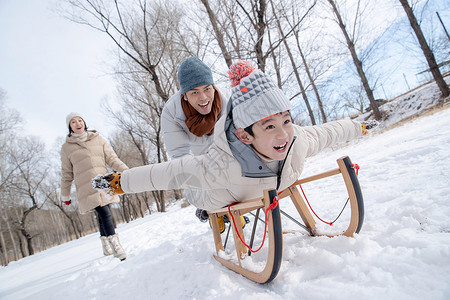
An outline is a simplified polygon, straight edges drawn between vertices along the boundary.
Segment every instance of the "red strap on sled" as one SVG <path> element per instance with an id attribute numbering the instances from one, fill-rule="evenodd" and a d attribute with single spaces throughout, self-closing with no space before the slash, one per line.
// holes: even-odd
<path id="1" fill-rule="evenodd" d="M 319 220 L 328 225 L 333 226 L 334 221 L 332 222 L 327 222 L 321 219 L 316 213 L 313 209 L 309 202 L 303 189 L 301 185 L 299 185 L 299 186 L 306 201 L 309 207 L 314 214 Z M 357 164 L 352 164 L 351 167 L 355 169 L 355 170 L 357 177 L 359 172 L 360 166 Z"/>
<path id="2" fill-rule="evenodd" d="M 358 176 L 359 170 L 360 168 L 358 164 L 352 164 L 352 168 L 354 168 L 357 176 Z"/>
<path id="3" fill-rule="evenodd" d="M 231 206 L 239 202 L 235 202 L 229 205 L 228 208 L 229 215 L 231 216 L 235 230 L 240 240 L 246 247 L 250 251 L 253 253 L 257 252 L 263 247 L 265 240 L 267 229 L 267 214 L 269 210 L 272 210 L 277 207 L 279 201 L 278 197 L 274 197 L 273 201 L 265 211 L 265 225 L 264 234 L 262 242 L 260 246 L 257 250 L 253 250 L 249 245 L 247 245 L 240 235 L 238 231 L 236 226 L 234 217 L 232 213 L 231 212 Z"/>

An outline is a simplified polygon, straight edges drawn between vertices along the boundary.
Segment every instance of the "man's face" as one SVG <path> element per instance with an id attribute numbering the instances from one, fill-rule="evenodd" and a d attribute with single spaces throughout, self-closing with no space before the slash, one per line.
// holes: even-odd
<path id="1" fill-rule="evenodd" d="M 214 89 L 213 85 L 208 84 L 194 88 L 190 90 L 184 94 L 183 99 L 189 102 L 189 104 L 201 114 L 204 115 L 208 114 L 211 112 L 215 89 Z"/>
<path id="2" fill-rule="evenodd" d="M 294 134 L 294 130 L 292 124 L 292 120 L 289 111 L 278 113 L 255 123 L 252 128 L 254 136 L 249 135 L 243 138 L 244 140 L 240 138 L 244 143 L 251 144 L 256 151 L 263 157 L 273 160 L 282 160 L 286 158 L 287 152 L 292 142 Z"/>

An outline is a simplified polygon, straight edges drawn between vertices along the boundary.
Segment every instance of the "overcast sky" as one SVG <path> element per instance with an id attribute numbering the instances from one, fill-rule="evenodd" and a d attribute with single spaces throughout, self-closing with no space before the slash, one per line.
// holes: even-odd
<path id="1" fill-rule="evenodd" d="M 50 9 L 51 0 L 0 0 L 0 88 L 6 92 L 6 105 L 19 111 L 25 122 L 24 127 L 26 135 L 35 135 L 41 137 L 49 146 L 53 146 L 57 138 L 66 135 L 65 117 L 68 113 L 75 111 L 83 114 L 90 128 L 99 130 L 105 136 L 113 129 L 112 122 L 101 113 L 100 102 L 106 97 L 112 100 L 115 87 L 113 79 L 107 75 L 108 69 L 107 62 L 113 46 L 104 34 L 88 27 L 73 23 L 61 17 Z"/>

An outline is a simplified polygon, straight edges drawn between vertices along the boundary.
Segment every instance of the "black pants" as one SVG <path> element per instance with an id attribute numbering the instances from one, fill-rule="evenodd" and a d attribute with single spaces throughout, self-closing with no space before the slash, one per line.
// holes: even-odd
<path id="1" fill-rule="evenodd" d="M 100 206 L 96 207 L 95 210 L 97 213 L 98 220 L 99 224 L 100 235 L 103 236 L 108 236 L 113 235 L 115 234 L 115 230 L 109 205 L 107 205 L 102 207 Z"/>

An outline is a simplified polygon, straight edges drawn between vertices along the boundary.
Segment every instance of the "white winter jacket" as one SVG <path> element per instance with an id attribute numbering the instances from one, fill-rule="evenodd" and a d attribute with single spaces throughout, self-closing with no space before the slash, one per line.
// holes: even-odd
<path id="1" fill-rule="evenodd" d="M 198 137 L 191 133 L 185 123 L 186 118 L 181 105 L 181 95 L 179 90 L 166 103 L 163 109 L 161 117 L 161 127 L 163 134 L 165 148 L 171 159 L 181 157 L 190 154 L 197 155 L 205 153 L 212 143 L 214 134 L 210 136 L 205 135 L 201 137 Z M 223 109 L 220 116 L 224 116 L 230 94 L 229 90 L 223 89 L 219 91 L 221 96 Z"/>
<path id="2" fill-rule="evenodd" d="M 262 196 L 264 189 L 277 189 L 280 191 L 288 187 L 300 177 L 306 158 L 314 155 L 323 149 L 355 138 L 362 135 L 361 123 L 349 120 L 342 120 L 316 126 L 302 127 L 294 125 L 294 133 L 296 137 L 284 162 L 284 166 L 278 175 L 269 171 L 261 177 L 244 171 L 249 167 L 240 163 L 233 154 L 226 136 L 225 124 L 230 119 L 224 116 L 216 124 L 216 129 L 213 143 L 207 153 L 199 156 L 190 155 L 167 162 L 134 168 L 124 171 L 121 178 L 121 186 L 126 193 L 134 193 L 155 190 L 166 190 L 184 188 L 195 190 L 196 197 L 192 202 L 195 206 L 208 210 L 214 210 L 235 202 L 240 202 L 253 199 Z M 255 170 L 263 170 L 268 168 L 259 159 L 259 165 L 249 166 Z"/>

